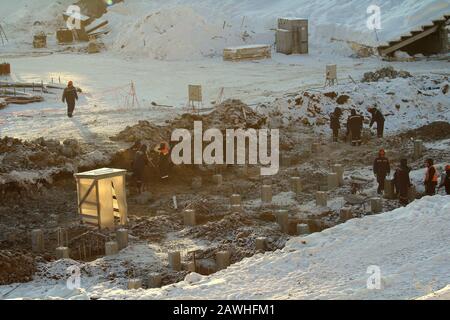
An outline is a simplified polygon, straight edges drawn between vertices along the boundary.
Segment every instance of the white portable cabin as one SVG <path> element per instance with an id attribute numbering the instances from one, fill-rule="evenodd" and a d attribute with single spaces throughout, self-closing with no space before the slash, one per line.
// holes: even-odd
<path id="1" fill-rule="evenodd" d="M 127 207 L 125 183 L 126 170 L 106 168 L 102 168 L 74 175 L 77 183 L 78 199 L 78 207 L 79 213 L 83 222 L 89 224 L 97 226 L 100 229 L 115 229 L 115 217 L 119 218 L 121 226 L 127 224 Z"/>

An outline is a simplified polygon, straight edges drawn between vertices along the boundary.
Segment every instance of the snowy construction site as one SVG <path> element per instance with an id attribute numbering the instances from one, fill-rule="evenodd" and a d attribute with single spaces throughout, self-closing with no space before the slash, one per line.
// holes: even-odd
<path id="1" fill-rule="evenodd" d="M 320 1 L 293 0 L 199 1 L 89 0 L 17 0 L 0 2 L 0 299 L 73 300 L 311 300 L 450 299 L 450 4 L 447 0 L 393 1 L 346 0 Z"/>

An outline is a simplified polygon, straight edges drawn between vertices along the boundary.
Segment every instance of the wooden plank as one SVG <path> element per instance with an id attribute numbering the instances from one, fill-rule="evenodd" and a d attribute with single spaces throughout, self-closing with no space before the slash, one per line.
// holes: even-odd
<path id="1" fill-rule="evenodd" d="M 425 37 L 437 31 L 439 27 L 440 26 L 434 26 L 434 27 L 423 32 L 419 34 L 397 44 L 392 46 L 387 49 L 382 51 L 380 55 L 387 55 L 400 49 L 408 45 Z"/>

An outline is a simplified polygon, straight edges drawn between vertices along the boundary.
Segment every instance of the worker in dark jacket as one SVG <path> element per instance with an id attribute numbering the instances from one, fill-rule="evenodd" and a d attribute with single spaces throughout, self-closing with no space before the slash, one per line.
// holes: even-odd
<path id="1" fill-rule="evenodd" d="M 401 159 L 400 165 L 396 170 L 394 174 L 394 183 L 395 189 L 399 199 L 400 204 L 404 206 L 408 205 L 409 202 L 408 195 L 409 188 L 412 186 L 409 175 L 411 169 L 408 167 L 406 159 Z"/>
<path id="2" fill-rule="evenodd" d="M 147 146 L 144 144 L 142 144 L 140 150 L 136 152 L 136 154 L 133 163 L 133 175 L 137 186 L 138 192 L 138 193 L 142 193 L 146 184 L 145 183 L 144 175 L 148 167 L 150 162 L 147 153 Z"/>
<path id="3" fill-rule="evenodd" d="M 332 114 L 331 112 L 330 119 L 330 128 L 332 129 L 333 133 L 333 142 L 338 142 L 339 133 L 340 127 L 340 118 L 342 114 L 342 110 L 338 107 L 337 106 Z"/>
<path id="4" fill-rule="evenodd" d="M 378 138 L 382 138 L 384 133 L 384 128 L 385 118 L 381 111 L 374 107 L 368 109 L 369 113 L 371 113 L 372 116 L 370 124 L 370 128 L 372 128 L 373 124 L 376 123 L 377 123 L 377 136 Z"/>
<path id="5" fill-rule="evenodd" d="M 62 103 L 67 103 L 68 113 L 68 118 L 72 118 L 76 103 L 78 99 L 77 89 L 73 86 L 73 82 L 69 81 L 68 85 L 64 90 L 62 98 Z"/>
<path id="6" fill-rule="evenodd" d="M 375 176 L 377 179 L 378 184 L 378 188 L 377 190 L 378 194 L 381 194 L 384 190 L 385 181 L 387 176 L 390 175 L 390 164 L 388 159 L 386 158 L 384 149 L 380 149 L 378 157 L 374 160 L 373 167 L 373 172 Z"/>
<path id="7" fill-rule="evenodd" d="M 436 194 L 436 189 L 438 182 L 438 173 L 435 167 L 434 166 L 434 161 L 431 159 L 427 159 L 425 163 L 426 167 L 426 172 L 424 180 L 425 192 L 426 195 L 432 196 Z"/>
<path id="8" fill-rule="evenodd" d="M 159 153 L 159 163 L 160 179 L 165 180 L 169 178 L 170 164 L 170 151 L 168 143 L 162 142 L 159 147 L 158 149 Z"/>
<path id="9" fill-rule="evenodd" d="M 362 116 L 357 114 L 355 109 L 351 109 L 351 114 L 347 121 L 347 135 L 351 134 L 351 141 L 353 146 L 357 145 L 361 145 L 362 141 L 361 134 L 363 126 L 363 118 Z"/>
<path id="10" fill-rule="evenodd" d="M 441 178 L 441 182 L 439 186 L 439 189 L 443 187 L 445 187 L 446 194 L 449 195 L 450 195 L 450 165 L 447 165 L 445 168 L 445 174 L 443 174 Z"/>

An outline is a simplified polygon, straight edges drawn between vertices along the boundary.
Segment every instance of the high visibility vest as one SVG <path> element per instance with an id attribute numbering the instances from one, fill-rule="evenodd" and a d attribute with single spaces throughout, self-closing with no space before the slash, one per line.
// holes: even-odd
<path id="1" fill-rule="evenodd" d="M 432 178 L 432 182 L 433 182 L 437 183 L 438 181 L 438 172 L 435 167 L 432 166 L 426 170 L 425 181 L 429 181 L 429 173 L 431 168 L 434 168 L 435 169 L 435 173 L 433 177 Z"/>

